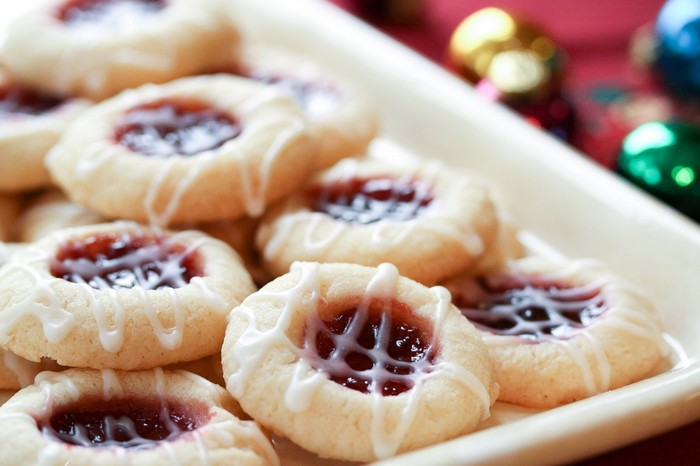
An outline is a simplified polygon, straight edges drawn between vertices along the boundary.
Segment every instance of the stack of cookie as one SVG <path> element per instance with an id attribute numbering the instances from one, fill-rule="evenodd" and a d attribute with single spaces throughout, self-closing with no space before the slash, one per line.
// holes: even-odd
<path id="1" fill-rule="evenodd" d="M 532 407 L 554 407 L 644 378 L 662 356 L 664 343 L 653 310 L 641 293 L 589 261 L 553 262 L 525 253 L 486 183 L 476 175 L 410 156 L 394 157 L 380 141 L 369 145 L 378 132 L 377 113 L 353 86 L 307 58 L 246 41 L 236 28 L 235 11 L 227 0 L 42 0 L 40 6 L 12 24 L 0 52 L 0 149 L 0 219 L 0 301 L 0 389 L 21 390 L 0 409 L 0 454 L 3 464 L 151 464 L 274 464 L 280 462 L 268 431 L 325 458 L 366 462 L 437 443 L 475 430 L 497 399 Z"/>

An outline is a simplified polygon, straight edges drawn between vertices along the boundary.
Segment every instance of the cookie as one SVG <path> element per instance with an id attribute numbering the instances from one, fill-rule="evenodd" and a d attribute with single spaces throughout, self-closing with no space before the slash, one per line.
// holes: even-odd
<path id="1" fill-rule="evenodd" d="M 50 154 L 47 163 L 52 176 L 73 201 L 86 206 L 107 217 L 145 221 L 162 226 L 260 215 L 268 204 L 287 195 L 305 180 L 316 153 L 315 141 L 301 112 L 292 100 L 279 92 L 246 79 L 222 75 L 187 78 L 159 86 L 149 85 L 123 93 L 90 109 L 73 124 Z"/>
<path id="2" fill-rule="evenodd" d="M 476 276 L 500 270 L 507 267 L 508 262 L 521 258 L 525 255 L 525 248 L 518 238 L 520 230 L 511 220 L 507 212 L 498 211 L 498 227 L 495 237 L 481 258 L 473 265 L 463 271 L 462 274 Z"/>
<path id="3" fill-rule="evenodd" d="M 42 364 L 28 361 L 6 350 L 0 349 L 0 390 L 15 390 L 32 384 L 36 375 L 42 370 Z"/>
<path id="4" fill-rule="evenodd" d="M 323 457 L 357 461 L 370 461 L 439 442 L 473 430 L 481 419 L 487 416 L 498 389 L 493 382 L 487 352 L 477 332 L 450 303 L 449 293 L 441 287 L 430 289 L 400 275 L 394 265 L 386 264 L 373 268 L 350 264 L 295 263 L 290 273 L 276 279 L 248 298 L 231 313 L 222 352 L 222 361 L 227 388 L 241 404 L 243 409 L 266 428 Z"/>
<path id="5" fill-rule="evenodd" d="M 238 30 L 229 19 L 227 2 L 217 0 L 42 0 L 39 5 L 9 26 L 6 39 L 0 53 L 3 61 L 23 82 L 51 93 L 86 96 L 97 101 L 113 95 L 124 89 L 148 83 L 161 83 L 196 73 L 210 67 L 227 63 L 239 41 Z"/>
<path id="6" fill-rule="evenodd" d="M 42 93 L 24 85 L 19 84 L 0 68 L 0 192 L 25 192 L 51 185 L 51 179 L 44 165 L 45 156 L 51 147 L 55 144 L 66 127 L 84 110 L 91 105 L 87 100 Z"/>
<path id="7" fill-rule="evenodd" d="M 578 400 L 637 381 L 647 376 L 666 351 L 659 322 L 652 305 L 641 292 L 612 274 L 601 264 L 585 260 L 557 262 L 533 256 L 510 263 L 508 269 L 477 277 L 456 277 L 444 283 L 452 294 L 453 302 L 481 332 L 488 347 L 501 391 L 500 400 L 530 407 L 548 408 Z"/>
<path id="8" fill-rule="evenodd" d="M 61 191 L 52 190 L 40 194 L 29 201 L 16 223 L 16 231 L 17 239 L 22 242 L 34 242 L 46 236 L 55 231 L 65 228 L 97 224 L 107 222 L 105 218 L 83 206 L 70 201 Z"/>
<path id="9" fill-rule="evenodd" d="M 348 81 L 334 74 L 312 59 L 283 48 L 259 45 L 244 45 L 234 68 L 235 73 L 283 90 L 291 95 L 301 107 L 317 133 L 320 146 L 314 169 L 324 169 L 330 167 L 343 158 L 365 155 L 369 143 L 376 135 L 378 128 L 378 116 L 367 97 Z"/>
<path id="10" fill-rule="evenodd" d="M 193 374 L 182 371 L 166 371 L 162 370 L 127 372 L 70 369 L 62 373 L 42 372 L 35 384 L 20 391 L 0 408 L 0 456 L 6 466 L 35 464 L 50 465 L 151 465 L 155 464 L 258 465 L 278 465 L 279 461 L 268 439 L 254 422 L 240 420 L 235 414 L 238 410 L 236 403 L 224 389 Z"/>
<path id="11" fill-rule="evenodd" d="M 150 368 L 177 362 L 194 360 L 220 352 L 227 312 L 256 289 L 239 258 L 230 247 L 199 232 L 191 231 L 171 233 L 124 222 L 60 230 L 12 255 L 0 272 L 0 345 L 29 360 L 36 361 L 48 356 L 64 366 L 77 367 L 132 369 Z"/>
<path id="12" fill-rule="evenodd" d="M 403 275 L 425 284 L 433 284 L 476 263 L 488 248 L 497 231 L 498 221 L 494 206 L 484 185 L 468 175 L 451 171 L 437 162 L 393 162 L 370 159 L 347 159 L 314 177 L 301 191 L 266 213 L 257 234 L 256 243 L 262 255 L 263 265 L 273 277 L 287 272 L 294 261 L 345 262 L 374 266 L 387 261 L 395 264 Z"/>

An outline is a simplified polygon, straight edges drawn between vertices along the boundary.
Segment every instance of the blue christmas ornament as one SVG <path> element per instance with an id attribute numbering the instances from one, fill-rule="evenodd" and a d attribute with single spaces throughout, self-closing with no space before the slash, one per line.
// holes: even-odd
<path id="1" fill-rule="evenodd" d="M 656 22 L 656 28 L 658 39 L 658 49 L 657 68 L 665 85 L 674 93 L 685 96 L 700 97 L 700 0 L 669 0 L 661 9 Z"/>

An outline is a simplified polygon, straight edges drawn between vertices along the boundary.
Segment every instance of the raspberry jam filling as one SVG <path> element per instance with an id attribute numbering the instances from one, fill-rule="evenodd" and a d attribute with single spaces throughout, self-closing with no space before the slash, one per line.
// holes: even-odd
<path id="1" fill-rule="evenodd" d="M 595 322 L 608 308 L 598 285 L 594 283 L 582 286 L 565 285 L 557 282 L 532 276 L 521 276 L 507 275 L 499 276 L 480 277 L 470 284 L 469 289 L 451 290 L 454 303 L 470 321 L 483 330 L 499 335 L 517 336 L 528 340 L 567 339 L 576 335 L 579 331 Z"/>
<path id="2" fill-rule="evenodd" d="M 0 86 L 0 119 L 21 116 L 37 116 L 51 111 L 63 104 L 65 100 L 57 97 L 41 94 L 25 88 L 17 86 Z"/>
<path id="3" fill-rule="evenodd" d="M 79 240 L 71 240 L 61 246 L 51 265 L 51 275 L 76 283 L 85 283 L 96 289 L 129 289 L 138 286 L 149 290 L 165 288 L 178 288 L 187 285 L 193 277 L 203 276 L 197 249 L 169 240 L 165 237 L 133 236 L 127 233 L 121 234 L 104 233 Z"/>
<path id="4" fill-rule="evenodd" d="M 118 447 L 134 449 L 144 449 L 153 448 L 161 441 L 172 441 L 186 433 L 194 430 L 206 423 L 204 406 L 191 406 L 187 408 L 174 404 L 159 403 L 154 400 L 119 400 L 115 401 L 93 401 L 67 407 L 53 413 L 49 419 L 38 421 L 39 427 L 44 435 L 51 437 L 70 445 L 85 447 Z"/>
<path id="5" fill-rule="evenodd" d="M 56 17 L 67 25 L 74 27 L 91 27 L 95 28 L 106 27 L 110 29 L 120 29 L 131 27 L 154 15 L 167 6 L 167 0 L 68 0 L 56 11 Z"/>
<path id="6" fill-rule="evenodd" d="M 218 148 L 241 133 L 242 127 L 233 117 L 207 104 L 195 101 L 163 100 L 136 107 L 127 112 L 115 130 L 114 137 L 115 141 L 133 151 L 144 155 L 166 157 L 177 155 L 190 156 Z"/>
<path id="7" fill-rule="evenodd" d="M 405 179 L 398 179 L 385 176 L 370 178 L 353 178 L 334 181 L 314 188 L 309 193 L 313 211 L 327 214 L 334 218 L 348 223 L 369 224 L 383 220 L 392 221 L 407 221 L 419 217 L 433 201 L 434 197 L 428 184 L 417 180 Z"/>
<path id="8" fill-rule="evenodd" d="M 304 356 L 314 368 L 327 374 L 331 380 L 345 387 L 365 393 L 379 393 L 384 396 L 396 396 L 411 389 L 420 377 L 431 370 L 436 352 L 429 333 L 425 330 L 427 323 L 414 316 L 406 305 L 396 302 L 373 301 L 370 305 L 347 309 L 327 319 L 313 317 L 307 323 L 305 333 Z"/>

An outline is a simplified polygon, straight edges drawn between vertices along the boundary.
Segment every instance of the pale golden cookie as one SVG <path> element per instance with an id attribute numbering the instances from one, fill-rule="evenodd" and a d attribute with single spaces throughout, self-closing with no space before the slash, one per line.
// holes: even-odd
<path id="1" fill-rule="evenodd" d="M 19 84 L 0 69 L 0 192 L 24 192 L 50 185 L 51 179 L 44 165 L 44 159 L 48 151 L 57 141 L 64 130 L 90 103 L 84 99 L 68 98 L 44 94 Z"/>
<path id="2" fill-rule="evenodd" d="M 236 416 L 237 404 L 224 389 L 196 375 L 182 371 L 165 371 L 158 369 L 151 371 L 127 372 L 71 369 L 61 373 L 45 372 L 38 376 L 35 384 L 20 391 L 0 409 L 0 456 L 6 466 L 41 464 L 47 466 L 79 465 L 130 466 L 170 464 L 181 465 L 225 465 L 250 466 L 279 465 L 279 460 L 267 437 L 253 421 L 242 421 Z"/>
<path id="3" fill-rule="evenodd" d="M 517 227 L 510 219 L 509 215 L 505 212 L 498 212 L 498 230 L 493 241 L 483 255 L 478 261 L 461 273 L 474 276 L 500 270 L 506 267 L 510 261 L 523 257 L 525 254 L 525 249 L 518 237 L 520 231 Z"/>
<path id="4" fill-rule="evenodd" d="M 196 73 L 205 69 L 228 62 L 239 41 L 239 33 L 229 19 L 228 2 L 220 0 L 114 0 L 107 1 L 55 0 L 42 0 L 38 6 L 10 25 L 4 45 L 0 51 L 1 60 L 23 81 L 39 89 L 54 93 L 82 95 L 97 100 L 111 96 L 124 89 L 148 83 L 161 83 Z"/>
<path id="5" fill-rule="evenodd" d="M 0 390 L 15 390 L 32 384 L 36 375 L 42 370 L 41 364 L 29 361 L 14 354 L 7 350 L 0 349 Z"/>
<path id="6" fill-rule="evenodd" d="M 266 428 L 323 457 L 357 461 L 369 461 L 440 442 L 473 430 L 481 419 L 487 416 L 499 389 L 493 381 L 487 351 L 476 331 L 450 303 L 449 293 L 441 287 L 430 289 L 400 275 L 394 266 L 386 264 L 373 268 L 350 264 L 295 263 L 290 273 L 271 282 L 232 311 L 222 352 L 224 374 L 228 389 L 239 401 L 243 409 Z"/>
<path id="7" fill-rule="evenodd" d="M 61 191 L 53 190 L 38 195 L 29 202 L 17 220 L 16 227 L 17 240 L 24 242 L 34 242 L 57 230 L 70 227 L 90 225 L 106 222 L 105 218 L 87 208 L 70 201 Z"/>
<path id="8" fill-rule="evenodd" d="M 494 206 L 484 185 L 469 175 L 453 172 L 437 162 L 392 162 L 370 159 L 347 159 L 314 177 L 302 190 L 268 212 L 264 217 L 256 239 L 266 269 L 274 277 L 286 272 L 294 261 L 345 262 L 373 266 L 386 262 L 394 263 L 403 275 L 425 284 L 433 284 L 476 263 L 492 243 L 498 228 L 498 221 Z"/>
<path id="9" fill-rule="evenodd" d="M 304 111 L 318 135 L 320 146 L 315 168 L 320 169 L 328 168 L 343 158 L 358 156 L 365 154 L 369 143 L 377 133 L 378 123 L 377 113 L 366 97 L 348 81 L 334 74 L 312 59 L 283 48 L 259 45 L 248 45 L 243 47 L 236 68 L 237 73 L 250 78 L 279 88 L 291 94 Z"/>
<path id="10" fill-rule="evenodd" d="M 177 362 L 194 360 L 219 352 L 223 338 L 227 312 L 256 289 L 235 252 L 228 246 L 199 232 L 191 231 L 172 233 L 146 228 L 133 223 L 119 222 L 60 230 L 12 255 L 0 272 L 0 345 L 29 360 L 36 361 L 48 356 L 64 366 L 127 369 L 149 368 Z"/>
<path id="11" fill-rule="evenodd" d="M 578 400 L 637 381 L 647 376 L 666 351 L 659 321 L 651 304 L 641 292 L 593 261 L 578 261 L 556 262 L 533 256 L 509 263 L 507 269 L 474 278 L 469 276 L 457 277 L 446 282 L 454 303 L 480 330 L 488 347 L 501 391 L 500 400 L 531 407 L 547 408 Z"/>
<path id="12" fill-rule="evenodd" d="M 188 78 L 159 86 L 149 85 L 123 93 L 92 108 L 73 124 L 50 154 L 47 163 L 53 177 L 71 199 L 111 218 L 127 218 L 162 225 L 232 219 L 248 214 L 259 216 L 268 204 L 287 195 L 304 181 L 314 159 L 316 147 L 307 124 L 299 108 L 288 96 L 247 79 L 223 75 Z"/>

